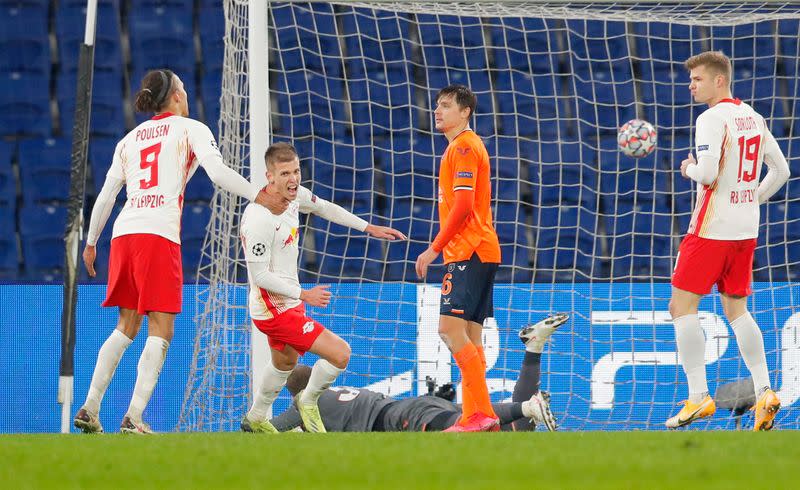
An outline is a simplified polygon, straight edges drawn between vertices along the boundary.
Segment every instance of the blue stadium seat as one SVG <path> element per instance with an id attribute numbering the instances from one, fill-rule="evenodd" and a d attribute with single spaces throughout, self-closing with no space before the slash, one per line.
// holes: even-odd
<path id="1" fill-rule="evenodd" d="M 712 26 L 710 36 L 712 50 L 720 50 L 732 58 L 735 70 L 748 69 L 756 72 L 756 66 L 763 66 L 758 71 L 770 71 L 774 74 L 774 67 L 776 60 L 776 47 L 774 22 L 770 20 L 756 23 L 748 23 L 732 26 Z"/>
<path id="2" fill-rule="evenodd" d="M 192 16 L 182 8 L 168 5 L 162 6 L 143 5 L 131 11 L 128 18 L 131 59 L 133 71 L 137 73 L 143 73 L 150 69 L 169 68 L 176 72 L 182 79 L 193 77 L 195 65 L 195 54 L 194 50 Z M 140 78 L 131 83 L 136 86 Z"/>
<path id="3" fill-rule="evenodd" d="M 94 135 L 121 138 L 125 130 L 125 125 L 123 105 L 123 81 L 119 74 L 112 72 L 96 72 L 93 77 L 92 102 L 90 120 L 90 133 Z M 77 85 L 77 77 L 75 73 L 59 75 L 57 86 L 57 98 L 59 106 L 61 133 L 68 136 L 72 133 L 76 99 Z"/>
<path id="4" fill-rule="evenodd" d="M 54 139 L 50 138 L 44 140 L 38 139 L 27 140 L 20 142 L 19 161 L 23 198 L 26 206 L 59 203 L 64 204 L 68 201 L 70 184 L 71 140 L 67 138 Z"/>
<path id="5" fill-rule="evenodd" d="M 528 218 L 526 209 L 517 202 L 499 202 L 495 207 L 495 215 L 494 225 L 500 242 L 502 262 L 498 270 L 496 278 L 497 282 L 530 282 L 532 278 L 532 250 L 527 240 Z"/>
<path id="6" fill-rule="evenodd" d="M 664 279 L 670 277 L 671 265 L 672 244 L 671 216 L 663 209 L 657 210 L 653 201 L 637 204 L 627 201 L 615 199 L 611 194 L 603 199 L 605 212 L 606 232 L 611 260 L 613 278 L 645 279 L 653 277 Z"/>
<path id="7" fill-rule="evenodd" d="M 35 75 L 16 72 L 0 73 L 0 136 L 49 136 L 52 132 L 52 122 L 50 110 L 50 80 L 49 75 Z"/>
<path id="8" fill-rule="evenodd" d="M 215 7 L 201 7 L 198 12 L 199 32 L 203 34 L 200 37 L 200 41 L 202 53 L 202 64 L 206 74 L 216 71 L 221 71 L 223 66 L 224 45 L 225 23 L 225 19 L 223 10 Z"/>
<path id="9" fill-rule="evenodd" d="M 358 8 L 354 8 L 338 15 L 342 22 L 345 45 L 351 70 L 364 72 L 363 64 L 368 63 L 373 63 L 392 67 L 392 62 L 405 63 L 412 58 L 412 46 L 408 37 L 412 27 L 408 14 L 377 10 Z"/>
<path id="10" fill-rule="evenodd" d="M 220 113 L 220 104 L 222 76 L 222 71 L 212 71 L 206 73 L 202 80 L 202 98 L 205 111 L 205 122 L 215 136 L 218 137 Z"/>
<path id="11" fill-rule="evenodd" d="M 405 198 L 396 198 L 391 201 L 390 208 L 388 212 L 391 218 L 388 225 L 400 231 L 409 237 L 408 241 L 390 244 L 388 248 L 386 274 L 384 279 L 393 280 L 416 281 L 414 263 L 416 259 L 428 246 L 438 230 L 436 204 L 433 199 Z M 435 282 L 435 278 L 429 278 L 427 282 Z"/>
<path id="12" fill-rule="evenodd" d="M 348 80 L 348 88 L 351 104 L 355 138 L 359 140 L 372 137 L 385 137 L 397 130 L 411 127 L 413 117 L 415 126 L 418 122 L 416 115 L 416 110 L 410 99 L 415 95 L 410 80 L 413 80 L 413 67 L 408 64 L 396 64 L 390 69 L 366 72 L 362 78 Z"/>
<path id="13" fill-rule="evenodd" d="M 596 71 L 610 71 L 612 66 L 616 67 L 624 65 L 630 68 L 628 41 L 628 34 L 625 22 L 614 21 L 570 19 L 566 21 L 568 48 L 572 58 L 572 64 L 574 68 L 585 66 L 587 70 Z"/>
<path id="14" fill-rule="evenodd" d="M 214 186 L 210 179 L 202 168 L 198 168 L 193 176 L 187 184 L 184 193 L 184 201 L 187 206 L 192 205 L 208 205 L 213 197 L 214 190 Z"/>
<path id="15" fill-rule="evenodd" d="M 632 71 L 628 64 L 614 64 L 610 70 L 605 71 L 595 67 L 590 70 L 587 65 L 577 65 L 575 75 L 571 78 L 577 102 L 577 111 L 581 133 L 585 135 L 594 135 L 600 132 L 616 134 L 618 128 L 625 122 L 635 117 L 636 101 Z"/>
<path id="16" fill-rule="evenodd" d="M 683 66 L 675 69 L 667 68 L 660 68 L 643 73 L 641 87 L 642 100 L 645 105 L 645 118 L 655 126 L 659 131 L 672 130 L 689 133 L 697 117 L 703 109 L 692 102 L 686 81 L 688 77 Z"/>
<path id="17" fill-rule="evenodd" d="M 524 135 L 529 136 L 538 135 L 539 139 L 555 141 L 567 133 L 567 126 L 565 121 L 566 109 L 560 96 L 565 92 L 561 89 L 566 79 L 562 76 L 550 74 L 530 74 L 518 71 L 498 71 L 495 87 L 495 95 L 498 101 L 499 117 L 503 135 Z"/>
<path id="18" fill-rule="evenodd" d="M 679 24 L 656 22 L 634 22 L 633 27 L 636 38 L 637 57 L 641 59 L 640 66 L 644 78 L 651 81 L 653 76 L 647 76 L 657 71 L 663 72 L 672 71 L 680 75 L 679 80 L 688 80 L 683 64 L 686 59 L 703 51 L 703 35 L 699 26 L 691 26 Z M 681 88 L 685 88 L 685 84 L 681 84 Z"/>
<path id="19" fill-rule="evenodd" d="M 16 230 L 15 208 L 0 205 L 0 281 L 12 281 L 18 278 L 19 267 L 19 251 Z"/>
<path id="20" fill-rule="evenodd" d="M 621 200 L 632 201 L 636 200 L 643 201 L 665 200 L 669 190 L 669 181 L 676 172 L 663 169 L 658 163 L 658 155 L 654 152 L 643 158 L 634 158 L 626 156 L 619 150 L 616 137 L 609 136 L 601 138 L 598 156 L 600 171 L 600 189 L 602 194 L 606 196 L 614 196 Z"/>
<path id="21" fill-rule="evenodd" d="M 96 137 L 90 139 L 89 154 L 89 164 L 93 181 L 93 191 L 86 189 L 91 194 L 98 195 L 105 181 L 106 175 L 113 161 L 113 155 L 117 143 L 117 139 Z M 121 202 L 125 200 L 126 193 L 124 187 L 117 197 L 117 201 Z"/>
<path id="22" fill-rule="evenodd" d="M 487 52 L 483 39 L 483 28 L 480 18 L 475 17 L 420 14 L 417 18 L 425 65 L 434 68 L 445 68 L 477 70 L 485 70 L 488 65 Z"/>
<path id="23" fill-rule="evenodd" d="M 516 69 L 526 73 L 539 74 L 561 73 L 559 55 L 559 47 L 563 41 L 562 29 L 558 25 L 556 19 L 522 18 L 491 18 L 491 37 L 494 48 L 494 56 L 495 64 L 502 72 L 507 68 Z"/>
<path id="24" fill-rule="evenodd" d="M 193 282 L 196 277 L 202 254 L 202 248 L 206 233 L 206 228 L 209 222 L 210 214 L 209 206 L 197 204 L 185 206 L 183 211 L 181 231 L 181 249 L 183 261 L 184 282 Z"/>
<path id="25" fill-rule="evenodd" d="M 321 76 L 310 72 L 295 71 L 278 76 L 278 111 L 281 116 L 281 125 L 284 133 L 295 138 L 308 135 L 312 135 L 335 139 L 343 137 L 347 123 L 343 94 L 343 90 L 340 80 Z"/>
<path id="26" fill-rule="evenodd" d="M 595 151 L 587 145 L 579 143 L 542 143 L 527 173 L 535 191 L 540 193 L 540 202 L 544 205 L 573 205 L 580 204 L 591 209 L 596 208 L 596 193 L 598 178 Z"/>
<path id="27" fill-rule="evenodd" d="M 66 207 L 58 206 L 32 206 L 26 205 L 20 209 L 20 229 L 24 262 L 25 278 L 43 282 L 57 282 L 61 280 L 65 254 L 64 235 L 67 212 Z"/>
<path id="28" fill-rule="evenodd" d="M 0 141 L 0 208 L 9 209 L 13 212 L 16 208 L 17 190 L 16 180 L 12 166 L 12 158 L 15 148 L 13 144 L 8 142 Z"/>
<path id="29" fill-rule="evenodd" d="M 4 5 L 0 7 L 0 74 L 4 75 L 10 72 L 22 72 L 41 76 L 50 74 L 50 49 L 48 33 L 48 11 L 46 6 L 29 5 L 20 7 Z"/>
<path id="30" fill-rule="evenodd" d="M 282 71 L 292 71 L 304 68 L 328 76 L 338 77 L 342 71 L 342 60 L 333 8 L 330 4 L 309 4 L 289 3 L 275 6 L 270 9 L 277 34 L 276 45 L 276 62 Z"/>
<path id="31" fill-rule="evenodd" d="M 601 250 L 599 241 L 596 237 L 597 216 L 584 208 L 568 206 L 549 206 L 539 208 L 537 220 L 539 224 L 535 236 L 534 247 L 536 251 L 535 268 L 536 280 L 572 278 L 586 278 L 596 276 L 599 264 L 595 264 L 594 257 L 599 256 Z"/>
<path id="32" fill-rule="evenodd" d="M 119 7 L 112 2 L 101 2 L 98 6 L 95 39 L 95 50 L 94 57 L 95 77 L 99 72 L 106 71 L 116 73 L 121 78 L 120 70 L 123 65 L 121 50 L 121 29 Z M 61 73 L 77 73 L 79 58 L 79 47 L 84 42 L 86 15 L 85 11 L 86 1 L 83 5 L 73 6 L 61 6 L 56 12 L 56 33 Z"/>
<path id="33" fill-rule="evenodd" d="M 381 280 L 383 265 L 383 254 L 380 241 L 359 236 L 347 236 L 347 230 L 337 225 L 331 225 L 327 232 L 315 232 L 315 247 L 318 252 L 319 272 L 323 280 L 327 279 L 342 280 L 361 278 L 372 280 Z"/>

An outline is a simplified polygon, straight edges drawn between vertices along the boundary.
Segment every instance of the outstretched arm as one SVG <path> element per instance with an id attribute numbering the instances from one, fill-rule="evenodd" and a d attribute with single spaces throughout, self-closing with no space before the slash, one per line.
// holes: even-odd
<path id="1" fill-rule="evenodd" d="M 117 196 L 124 185 L 124 181 L 118 178 L 108 175 L 100 192 L 96 199 L 92 210 L 87 238 L 87 242 L 83 254 L 83 260 L 88 273 L 90 277 L 96 277 L 96 272 L 94 266 L 96 258 L 96 244 L 103 229 L 112 211 Z"/>
<path id="2" fill-rule="evenodd" d="M 301 186 L 299 190 L 298 200 L 300 204 L 300 211 L 304 213 L 312 213 L 334 223 L 364 232 L 376 238 L 391 240 L 404 240 L 407 238 L 402 233 L 389 227 L 370 224 L 366 221 L 336 204 L 313 195 L 309 190 Z"/>

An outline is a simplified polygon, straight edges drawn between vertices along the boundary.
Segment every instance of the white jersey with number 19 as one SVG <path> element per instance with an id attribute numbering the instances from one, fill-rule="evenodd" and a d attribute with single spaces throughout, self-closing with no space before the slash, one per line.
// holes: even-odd
<path id="1" fill-rule="evenodd" d="M 759 199 L 757 193 L 765 154 L 780 152 L 777 142 L 769 130 L 763 117 L 750 106 L 737 99 L 724 99 L 698 116 L 696 124 L 696 151 L 698 160 L 707 155 L 718 159 L 718 174 L 716 180 L 709 185 L 698 184 L 698 195 L 688 232 L 703 238 L 722 240 L 741 240 L 757 238 L 759 223 Z"/>
<path id="2" fill-rule="evenodd" d="M 159 235 L 180 245 L 180 224 L 183 205 L 183 194 L 187 183 L 195 172 L 200 161 L 212 154 L 220 155 L 217 144 L 209 128 L 202 123 L 191 119 L 164 113 L 142 123 L 129 133 L 117 144 L 107 176 L 126 181 L 127 201 L 114 224 L 112 237 L 140 233 Z"/>

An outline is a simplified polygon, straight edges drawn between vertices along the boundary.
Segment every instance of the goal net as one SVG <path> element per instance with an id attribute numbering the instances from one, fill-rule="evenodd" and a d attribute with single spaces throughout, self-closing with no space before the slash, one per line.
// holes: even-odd
<path id="1" fill-rule="evenodd" d="M 692 183 L 680 177 L 679 163 L 692 148 L 694 122 L 704 107 L 691 102 L 684 60 L 708 49 L 722 50 L 734 60 L 733 93 L 766 117 L 796 176 L 763 208 L 750 309 L 763 331 L 771 380 L 783 402 L 777 426 L 798 428 L 800 388 L 800 290 L 795 282 L 800 272 L 800 94 L 800 7 L 788 3 L 708 2 L 634 2 L 269 2 L 269 89 L 273 141 L 291 141 L 299 151 L 305 186 L 372 222 L 393 226 L 410 236 L 408 243 L 385 243 L 310 216 L 301 230 L 301 282 L 330 284 L 335 300 L 325 309 L 309 308 L 311 315 L 350 343 L 353 359 L 337 384 L 375 389 L 397 397 L 427 394 L 426 378 L 440 384 L 459 381 L 457 369 L 437 333 L 440 262 L 426 286 L 417 281 L 412 264 L 437 232 L 436 174 L 446 140 L 431 127 L 435 92 L 452 82 L 469 85 L 479 98 L 473 127 L 486 143 L 491 159 L 495 221 L 503 256 L 495 291 L 495 315 L 484 327 L 489 387 L 494 401 L 509 399 L 525 352 L 517 330 L 554 312 L 570 312 L 571 321 L 555 333 L 542 358 L 542 388 L 552 393 L 552 408 L 564 429 L 658 429 L 688 395 L 668 310 L 671 270 L 680 240 L 686 232 L 695 195 Z M 237 222 L 243 203 L 225 193 L 215 193 L 204 253 L 194 355 L 179 430 L 235 430 L 250 401 L 251 329 L 247 315 L 245 266 L 237 239 Z M 228 164 L 247 174 L 248 124 L 247 1 L 226 0 L 225 56 L 219 143 Z M 716 294 L 701 301 L 700 314 L 706 337 L 706 361 L 710 390 L 749 376 Z M 617 149 L 616 128 L 636 117 L 652 122 L 659 134 L 655 152 L 642 159 L 628 158 Z M 735 422 L 723 409 L 705 427 L 730 428 Z M 274 407 L 281 412 L 290 402 L 284 393 Z"/>

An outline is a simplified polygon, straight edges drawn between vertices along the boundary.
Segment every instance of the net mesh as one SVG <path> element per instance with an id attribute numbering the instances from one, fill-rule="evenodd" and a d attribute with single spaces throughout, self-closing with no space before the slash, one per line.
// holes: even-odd
<path id="1" fill-rule="evenodd" d="M 553 409 L 565 429 L 658 429 L 686 396 L 685 379 L 677 359 L 673 328 L 668 313 L 671 269 L 679 241 L 688 226 L 695 191 L 676 169 L 692 146 L 693 124 L 703 108 L 691 102 L 683 62 L 690 56 L 709 49 L 722 50 L 734 60 L 734 93 L 766 117 L 796 175 L 800 158 L 798 78 L 800 7 L 787 3 L 612 3 L 467 2 L 269 3 L 269 62 L 273 141 L 291 141 L 299 151 L 306 187 L 370 221 L 395 227 L 411 237 L 407 243 L 387 244 L 310 216 L 301 233 L 301 282 L 331 284 L 335 300 L 327 309 L 310 309 L 310 314 L 352 344 L 352 363 L 337 383 L 369 387 L 400 397 L 426 393 L 426 376 L 440 383 L 459 380 L 457 371 L 436 332 L 441 265 L 433 268 L 428 288 L 417 283 L 412 264 L 437 232 L 436 171 L 447 140 L 432 129 L 431 104 L 436 91 L 451 83 L 465 83 L 479 96 L 474 128 L 485 141 L 491 160 L 495 220 L 503 255 L 495 296 L 495 318 L 485 325 L 489 385 L 495 401 L 509 398 L 524 353 L 516 334 L 521 327 L 557 310 L 571 313 L 572 321 L 556 333 L 542 360 L 542 386 L 551 392 Z M 236 235 L 242 203 L 225 193 L 216 193 L 205 247 L 201 283 L 195 352 L 179 430 L 227 430 L 236 429 L 249 401 L 250 327 L 246 312 L 246 278 Z M 771 379 L 783 400 L 778 426 L 797 428 L 800 411 L 790 405 L 800 397 L 800 349 L 797 276 L 800 271 L 800 179 L 795 177 L 763 208 L 750 307 L 764 334 Z M 247 160 L 247 2 L 226 0 L 226 40 L 219 142 L 227 163 L 240 171 Z M 710 389 L 748 376 L 716 294 L 700 303 Z M 616 129 L 635 116 L 653 123 L 659 133 L 656 151 L 642 159 L 628 158 L 617 149 Z M 734 427 L 723 410 L 707 426 Z M 275 404 L 279 412 L 289 403 L 285 394 Z"/>

